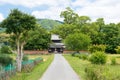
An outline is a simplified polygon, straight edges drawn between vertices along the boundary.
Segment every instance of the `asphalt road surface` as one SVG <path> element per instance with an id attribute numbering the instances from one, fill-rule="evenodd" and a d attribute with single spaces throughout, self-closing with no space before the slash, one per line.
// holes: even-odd
<path id="1" fill-rule="evenodd" d="M 80 80 L 76 73 L 74 71 L 65 59 L 61 54 L 55 54 L 54 60 L 53 61 L 44 74 L 40 80 Z"/>

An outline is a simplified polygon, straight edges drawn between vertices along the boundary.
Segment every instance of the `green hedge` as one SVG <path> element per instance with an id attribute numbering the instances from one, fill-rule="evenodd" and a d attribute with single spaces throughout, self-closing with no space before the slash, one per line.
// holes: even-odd
<path id="1" fill-rule="evenodd" d="M 2 66 L 7 66 L 8 64 L 12 64 L 13 60 L 13 59 L 6 54 L 0 54 L 0 64 L 4 65 Z"/>
<path id="2" fill-rule="evenodd" d="M 89 59 L 91 63 L 96 64 L 105 64 L 107 60 L 107 55 L 103 52 L 102 52 L 98 51 L 100 52 L 95 52 L 91 54 L 90 59 Z"/>
<path id="3" fill-rule="evenodd" d="M 90 47 L 89 45 L 89 50 L 92 54 L 93 52 L 100 51 L 105 52 L 106 46 L 104 45 L 91 45 Z"/>
<path id="4" fill-rule="evenodd" d="M 12 54 L 12 49 L 8 46 L 2 46 L 0 50 L 0 53 L 3 54 Z"/>
<path id="5" fill-rule="evenodd" d="M 117 54 L 120 54 L 120 46 L 117 46 L 117 48 L 115 50 Z"/>

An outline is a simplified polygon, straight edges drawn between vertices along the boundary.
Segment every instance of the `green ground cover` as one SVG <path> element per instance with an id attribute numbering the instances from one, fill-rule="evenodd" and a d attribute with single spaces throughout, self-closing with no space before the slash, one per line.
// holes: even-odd
<path id="1" fill-rule="evenodd" d="M 65 54 L 64 56 L 69 63 L 78 75 L 81 79 L 82 80 L 86 80 L 85 68 L 92 65 L 88 60 L 82 60 L 77 57 L 74 57 L 69 54 Z M 120 59 L 120 55 L 108 55 L 107 63 L 104 65 L 102 66 L 105 67 L 108 69 L 109 69 L 110 74 L 107 76 L 114 76 L 118 75 L 119 77 L 120 73 L 120 63 L 119 65 Z M 110 64 L 110 60 L 112 57 L 116 57 L 116 59 L 117 65 L 112 65 Z M 116 79 L 119 80 L 120 80 L 120 79 Z"/>
<path id="2" fill-rule="evenodd" d="M 14 75 L 10 80 L 37 80 L 41 77 L 48 67 L 52 61 L 54 57 L 54 55 L 29 55 L 27 56 L 31 59 L 33 59 L 37 57 L 42 57 L 43 58 L 43 62 L 39 63 L 41 64 L 36 65 L 32 71 L 33 72 L 29 72 L 25 73 L 26 72 L 17 73 L 15 77 Z"/>

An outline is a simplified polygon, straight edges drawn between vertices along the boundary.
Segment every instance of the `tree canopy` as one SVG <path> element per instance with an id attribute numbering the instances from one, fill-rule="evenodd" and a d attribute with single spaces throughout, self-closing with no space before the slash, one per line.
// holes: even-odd
<path id="1" fill-rule="evenodd" d="M 33 36 L 29 38 L 26 44 L 24 49 L 27 50 L 39 50 L 48 49 L 48 48 L 50 41 L 50 33 L 45 29 L 38 25 L 37 27 L 36 25 L 36 28 L 28 33 L 30 34 L 28 35 Z"/>
<path id="2" fill-rule="evenodd" d="M 75 34 L 71 34 L 66 37 L 65 42 L 65 44 L 69 50 L 70 49 L 77 51 L 82 50 L 86 50 L 90 44 L 91 40 L 90 37 L 84 34 L 80 33 L 73 33 Z"/>
<path id="3" fill-rule="evenodd" d="M 78 33 L 80 33 L 88 35 L 91 39 L 91 44 L 94 45 L 94 44 L 97 45 L 95 44 L 99 45 L 102 44 L 107 46 L 106 48 L 106 52 L 109 53 L 115 53 L 115 48 L 118 46 L 120 46 L 120 23 L 112 23 L 106 24 L 104 20 L 104 18 L 99 18 L 95 20 L 97 21 L 91 22 L 91 20 L 89 16 L 82 15 L 80 16 L 71 9 L 72 8 L 67 7 L 66 10 L 62 11 L 60 16 L 63 18 L 64 18 L 64 24 L 54 28 L 52 31 L 52 33 L 58 34 L 64 39 L 68 38 L 66 37 L 77 32 Z M 75 43 L 70 43 L 73 44 Z"/>
<path id="4" fill-rule="evenodd" d="M 28 14 L 22 12 L 17 9 L 15 9 L 11 10 L 11 11 L 7 18 L 3 20 L 1 24 L 0 25 L 1 27 L 6 28 L 6 33 L 8 33 L 12 35 L 13 37 L 14 35 L 15 42 L 17 46 L 17 59 L 16 57 L 17 65 L 17 70 L 20 71 L 21 71 L 22 66 L 21 63 L 22 65 L 23 52 L 23 48 L 25 43 L 27 39 L 28 33 L 29 30 L 34 29 L 36 25 L 36 21 L 35 17 Z"/>

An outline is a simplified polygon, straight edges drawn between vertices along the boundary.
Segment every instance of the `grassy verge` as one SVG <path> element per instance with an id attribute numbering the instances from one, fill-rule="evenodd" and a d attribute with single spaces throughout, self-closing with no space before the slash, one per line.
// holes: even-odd
<path id="1" fill-rule="evenodd" d="M 89 64 L 91 64 L 89 62 L 85 60 L 85 61 L 82 60 L 76 57 L 72 57 L 71 55 L 67 54 L 64 55 L 64 56 L 71 66 L 81 79 L 82 80 L 84 80 L 85 76 L 85 71 L 84 73 L 85 67 Z"/>
<path id="2" fill-rule="evenodd" d="M 36 65 L 32 71 L 32 72 L 27 73 L 21 72 L 22 73 L 17 73 L 16 76 L 12 77 L 11 80 L 37 80 L 41 77 L 48 67 L 52 61 L 54 57 L 53 55 L 41 55 L 40 58 L 41 56 L 44 60 L 44 62 L 39 63 L 41 64 Z M 40 56 L 38 55 L 29 55 L 29 58 L 33 58 L 32 59 Z"/>
<path id="3" fill-rule="evenodd" d="M 86 77 L 85 74 L 85 68 L 88 66 L 92 65 L 89 61 L 85 60 L 82 60 L 77 57 L 73 57 L 69 54 L 65 54 L 64 56 L 69 63 L 78 75 L 81 79 L 82 80 L 86 80 L 85 77 Z M 107 64 L 103 66 L 106 67 L 107 67 L 111 73 L 111 77 L 112 76 L 120 75 L 120 65 L 113 65 Z M 108 55 L 108 61 L 110 61 L 110 59 L 112 56 L 112 55 Z M 120 62 L 120 61 L 119 57 L 117 58 L 117 62 Z M 113 55 L 115 57 L 119 56 L 120 55 Z M 110 76 L 110 75 L 109 74 L 109 76 Z M 119 80 L 119 79 L 118 78 L 118 80 Z"/>

